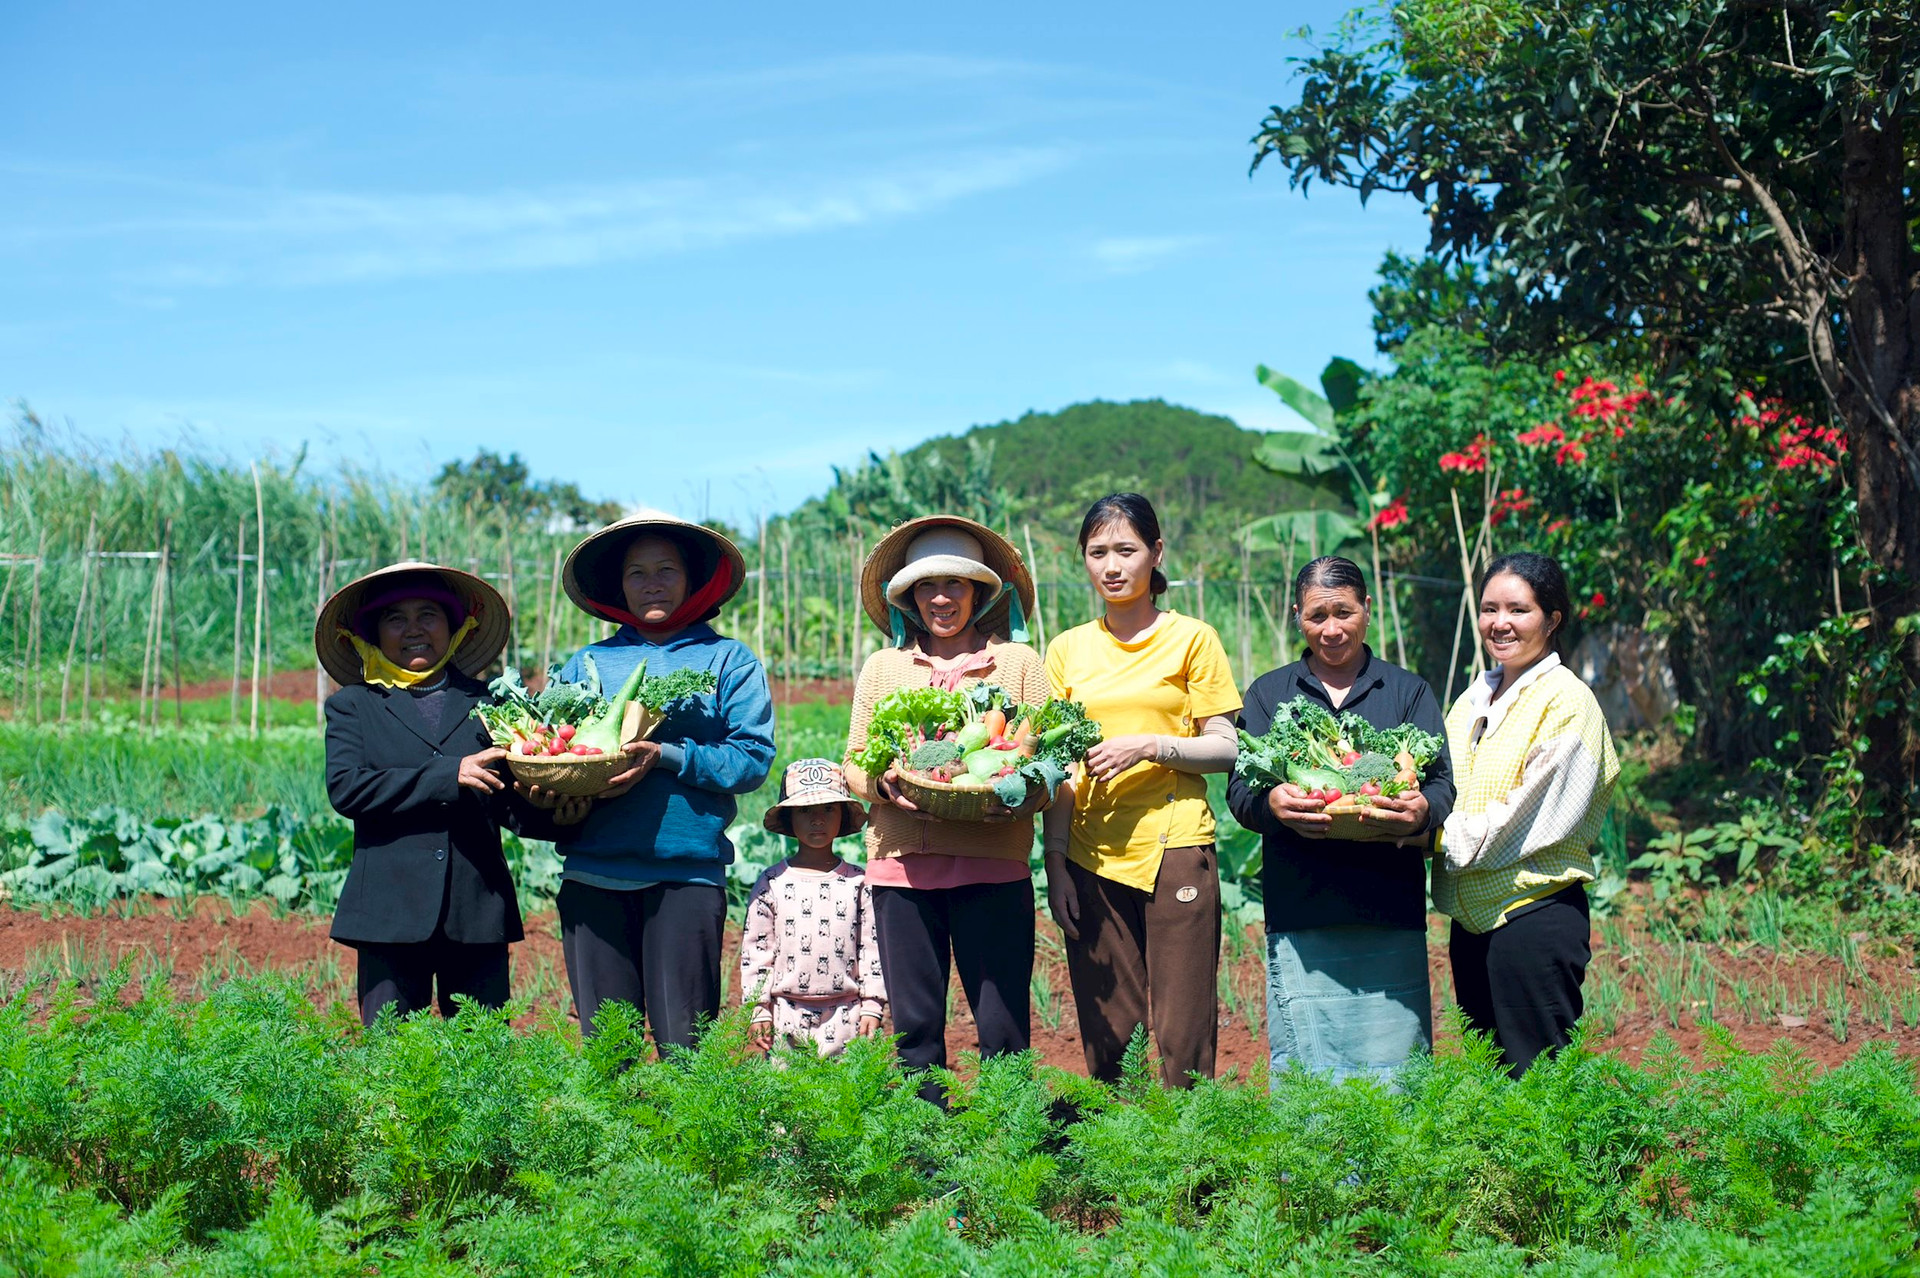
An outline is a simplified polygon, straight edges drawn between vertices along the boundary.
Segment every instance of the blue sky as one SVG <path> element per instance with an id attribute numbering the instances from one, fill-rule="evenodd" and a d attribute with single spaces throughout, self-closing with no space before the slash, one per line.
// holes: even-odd
<path id="1" fill-rule="evenodd" d="M 0 7 L 0 181 L 0 392 L 97 440 L 196 445 L 237 459 L 298 448 L 415 478 L 481 447 L 522 452 L 539 474 L 575 480 L 589 493 L 744 521 L 825 489 L 834 465 L 966 427 L 1093 398 L 1164 397 L 1265 429 L 1298 424 L 1251 376 L 1260 361 L 1310 379 L 1334 353 L 1372 360 L 1366 293 L 1384 250 L 1421 247 L 1425 223 L 1408 203 L 1292 191 L 1278 168 L 1247 178 L 1248 140 L 1269 103 L 1289 96 L 1294 27 L 1331 28 L 1343 5 L 969 5 L 964 13 L 921 6 L 348 5 L 61 5 L 24 1 Z"/>

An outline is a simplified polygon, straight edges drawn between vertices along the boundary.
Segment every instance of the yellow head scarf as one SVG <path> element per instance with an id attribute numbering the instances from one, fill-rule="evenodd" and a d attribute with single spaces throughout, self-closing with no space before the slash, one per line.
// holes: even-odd
<path id="1" fill-rule="evenodd" d="M 344 627 L 338 631 L 339 635 L 350 642 L 361 656 L 364 681 L 371 685 L 392 688 L 409 688 L 436 678 L 452 658 L 461 644 L 477 626 L 477 617 L 469 616 L 453 634 L 446 650 L 427 670 L 410 671 L 393 664 L 380 649 Z"/>

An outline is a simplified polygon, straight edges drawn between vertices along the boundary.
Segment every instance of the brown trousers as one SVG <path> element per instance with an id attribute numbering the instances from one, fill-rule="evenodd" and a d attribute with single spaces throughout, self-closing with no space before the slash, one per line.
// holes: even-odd
<path id="1" fill-rule="evenodd" d="M 1071 861 L 1066 864 L 1078 897 L 1080 940 L 1066 942 L 1069 971 L 1089 1075 L 1108 1082 L 1119 1079 L 1123 1055 L 1136 1028 L 1146 1024 L 1161 1058 L 1161 1076 L 1166 1087 L 1190 1087 L 1192 1074 L 1213 1077 L 1217 1042 L 1217 978 L 1222 926 L 1217 858 L 1213 845 L 1167 848 L 1152 893 L 1100 877 Z"/>

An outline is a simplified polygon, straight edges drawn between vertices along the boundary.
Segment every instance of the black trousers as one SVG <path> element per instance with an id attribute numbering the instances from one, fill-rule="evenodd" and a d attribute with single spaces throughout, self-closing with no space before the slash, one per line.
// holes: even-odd
<path id="1" fill-rule="evenodd" d="M 901 1061 L 911 1072 L 948 1066 L 945 1037 L 950 973 L 956 969 L 975 1020 L 980 1052 L 986 1057 L 1027 1050 L 1031 1039 L 1030 1016 L 1035 927 L 1033 888 L 1029 878 L 1012 882 L 933 889 L 876 886 L 873 890 L 877 941 Z M 930 1076 L 921 1084 L 920 1096 L 936 1104 L 945 1105 L 944 1089 Z"/>
<path id="2" fill-rule="evenodd" d="M 582 1032 L 591 1035 L 601 1004 L 616 1000 L 630 1004 L 643 1015 L 658 1048 L 694 1046 L 700 1026 L 719 1014 L 720 970 L 726 901 L 724 889 L 715 885 L 664 883 L 636 890 L 610 890 L 566 880 L 557 897 L 565 965 Z"/>
<path id="3" fill-rule="evenodd" d="M 1454 922 L 1451 929 L 1450 962 L 1456 998 L 1471 1028 L 1493 1035 L 1509 1073 L 1517 1078 L 1543 1053 L 1550 1055 L 1565 1047 L 1583 1010 L 1582 982 L 1591 955 L 1589 905 L 1584 885 L 1576 884 L 1512 916 L 1494 931 L 1476 935 Z"/>
<path id="4" fill-rule="evenodd" d="M 363 1024 L 371 1025 L 384 1007 L 391 1006 L 401 1016 L 433 1006 L 436 983 L 440 1013 L 447 1018 L 455 1015 L 454 995 L 465 995 L 487 1008 L 504 1006 L 510 994 L 508 943 L 474 944 L 454 942 L 438 935 L 420 943 L 358 943 L 358 996 Z"/>

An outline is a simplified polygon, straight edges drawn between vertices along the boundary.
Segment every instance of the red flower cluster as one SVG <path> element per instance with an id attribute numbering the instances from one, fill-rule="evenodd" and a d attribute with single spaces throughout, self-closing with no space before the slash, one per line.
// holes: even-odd
<path id="1" fill-rule="evenodd" d="M 1595 610 L 1605 608 L 1608 602 L 1604 592 L 1595 591 L 1587 604 L 1582 605 L 1577 609 L 1579 617 L 1586 618 Z"/>
<path id="2" fill-rule="evenodd" d="M 1484 473 L 1487 469 L 1488 460 L 1485 453 L 1488 438 L 1483 434 L 1475 438 L 1464 452 L 1449 452 L 1442 455 L 1438 463 L 1441 471 L 1458 471 L 1464 473 Z"/>
<path id="3" fill-rule="evenodd" d="M 1771 449 L 1776 467 L 1783 470 L 1811 467 L 1817 471 L 1833 468 L 1848 448 L 1843 434 L 1838 428 L 1814 425 L 1803 415 L 1789 413 L 1782 400 L 1775 398 L 1755 402 L 1751 395 L 1745 395 L 1748 402 L 1754 405 L 1755 412 L 1736 415 L 1734 422 L 1754 436 L 1775 435 Z"/>
<path id="4" fill-rule="evenodd" d="M 1497 526 L 1510 516 L 1523 513 L 1534 506 L 1533 500 L 1521 487 L 1503 491 L 1496 496 L 1489 514 L 1490 523 Z"/>
<path id="5" fill-rule="evenodd" d="M 1571 519 L 1561 518 L 1554 520 L 1548 524 L 1545 531 L 1550 535 L 1564 531 L 1571 526 Z"/>
<path id="6" fill-rule="evenodd" d="M 1775 448 L 1776 466 L 1783 470 L 1809 466 L 1818 470 L 1833 468 L 1847 449 L 1843 433 L 1836 428 L 1805 424 L 1805 419 L 1795 415 L 1791 420 L 1790 427 L 1781 431 Z"/>
<path id="7" fill-rule="evenodd" d="M 1589 419 L 1598 425 L 1610 428 L 1615 438 L 1621 438 L 1633 424 L 1632 414 L 1653 395 L 1643 388 L 1623 393 L 1615 382 L 1594 379 L 1590 375 L 1570 394 L 1572 415 Z"/>
<path id="8" fill-rule="evenodd" d="M 1368 522 L 1368 528 L 1377 531 L 1383 531 L 1410 523 L 1410 516 L 1407 506 L 1406 497 L 1402 495 L 1376 513 Z"/>
<path id="9" fill-rule="evenodd" d="M 1546 422 L 1528 431 L 1516 435 L 1516 442 L 1523 445 L 1536 446 L 1559 443 L 1567 439 L 1564 430 L 1556 423 Z"/>
<path id="10" fill-rule="evenodd" d="M 1588 456 L 1586 449 L 1579 443 L 1569 442 L 1563 444 L 1556 450 L 1555 457 L 1556 465 L 1564 466 L 1570 461 L 1577 463 L 1585 461 Z"/>

